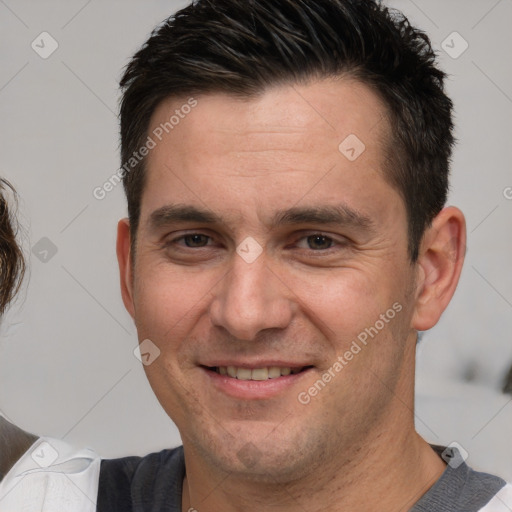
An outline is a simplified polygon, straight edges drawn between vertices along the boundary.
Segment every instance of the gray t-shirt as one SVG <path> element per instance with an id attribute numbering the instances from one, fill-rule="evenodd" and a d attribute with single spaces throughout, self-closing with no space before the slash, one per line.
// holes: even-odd
<path id="1" fill-rule="evenodd" d="M 142 457 L 128 457 L 119 459 L 103 460 L 101 466 L 97 507 L 97 512 L 181 512 L 182 485 L 185 474 L 183 446 Z M 472 470 L 460 458 L 460 454 L 454 449 L 452 455 L 452 459 L 439 479 L 412 508 L 410 512 L 503 512 L 512 510 L 512 487 L 498 477 Z M 433 446 L 440 456 L 445 448 Z"/>

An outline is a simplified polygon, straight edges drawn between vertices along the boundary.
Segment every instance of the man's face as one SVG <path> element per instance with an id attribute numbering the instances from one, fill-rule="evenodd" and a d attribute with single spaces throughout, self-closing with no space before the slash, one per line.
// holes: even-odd
<path id="1" fill-rule="evenodd" d="M 410 410 L 403 403 L 412 404 L 414 333 L 410 328 L 414 305 L 414 271 L 407 254 L 407 221 L 404 205 L 397 191 L 383 178 L 383 153 L 388 126 L 383 104 L 369 88 L 355 81 L 343 80 L 273 88 L 255 99 L 243 100 L 219 93 L 197 97 L 197 105 L 149 152 L 137 239 L 133 282 L 124 300 L 135 319 L 140 341 L 149 339 L 161 352 L 144 370 L 159 401 L 182 433 L 185 450 L 226 471 L 284 479 L 300 475 L 334 457 L 350 458 L 354 450 L 380 435 L 380 429 L 399 421 L 412 422 Z M 186 103 L 187 99 L 162 102 L 151 119 L 150 134 Z"/>

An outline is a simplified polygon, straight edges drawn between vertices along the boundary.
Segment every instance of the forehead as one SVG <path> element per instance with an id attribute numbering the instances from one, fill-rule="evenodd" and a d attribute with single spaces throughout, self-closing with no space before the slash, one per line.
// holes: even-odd
<path id="1" fill-rule="evenodd" d="M 347 198 L 368 197 L 372 183 L 382 187 L 385 183 L 382 173 L 385 140 L 389 130 L 385 107 L 380 99 L 370 88 L 354 79 L 322 80 L 306 85 L 289 85 L 269 88 L 256 97 L 240 98 L 225 94 L 208 94 L 190 98 L 170 98 L 161 103 L 152 116 L 149 133 L 157 143 L 147 157 L 147 173 L 142 205 L 142 214 L 171 202 L 195 203 L 210 209 L 244 207 L 271 208 L 273 201 L 279 199 L 281 208 L 292 207 L 300 201 L 340 201 L 340 191 Z"/>
<path id="2" fill-rule="evenodd" d="M 264 90 L 259 95 L 247 98 L 221 93 L 204 94 L 195 98 L 196 106 L 192 108 L 186 106 L 192 102 L 190 97 L 169 98 L 160 103 L 155 110 L 150 122 L 150 132 L 163 127 L 162 139 L 174 140 L 178 143 L 187 142 L 192 132 L 199 137 L 204 137 L 203 144 L 221 144 L 221 150 L 226 142 L 231 146 L 243 140 L 244 145 L 251 141 L 257 144 L 259 134 L 267 134 L 273 131 L 282 135 L 292 134 L 323 135 L 329 143 L 334 139 L 339 140 L 353 133 L 370 142 L 376 136 L 382 139 L 388 129 L 385 106 L 375 92 L 366 85 L 354 79 L 347 78 L 318 81 L 307 85 L 292 84 L 272 87 Z M 278 145 L 284 137 L 274 139 Z M 248 134 L 254 136 L 247 141 Z"/>

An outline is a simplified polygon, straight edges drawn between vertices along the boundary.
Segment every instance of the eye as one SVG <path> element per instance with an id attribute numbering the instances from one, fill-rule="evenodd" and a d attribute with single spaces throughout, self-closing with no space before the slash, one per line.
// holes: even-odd
<path id="1" fill-rule="evenodd" d="M 211 238 L 207 236 L 202 234 L 192 234 L 188 235 L 184 235 L 181 239 L 187 247 L 194 248 L 198 248 L 207 246 L 210 239 Z"/>
<path id="2" fill-rule="evenodd" d="M 315 251 L 319 251 L 326 250 L 332 248 L 334 244 L 334 240 L 330 237 L 319 233 L 315 233 L 301 238 L 297 243 L 297 246 L 302 249 L 307 249 Z"/>
<path id="3" fill-rule="evenodd" d="M 220 237 L 213 231 L 210 235 L 210 231 L 204 232 L 191 230 L 187 232 L 182 230 L 170 233 L 161 242 L 161 246 L 162 256 L 165 260 L 178 265 L 197 265 L 219 260 L 222 255 L 225 248 Z"/>

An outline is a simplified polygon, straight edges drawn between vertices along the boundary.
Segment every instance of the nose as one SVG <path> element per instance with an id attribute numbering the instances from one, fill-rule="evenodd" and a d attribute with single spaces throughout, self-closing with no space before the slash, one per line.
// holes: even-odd
<path id="1" fill-rule="evenodd" d="M 210 308 L 210 317 L 214 326 L 224 328 L 234 337 L 240 340 L 254 340 L 259 333 L 268 329 L 284 329 L 291 323 L 293 312 L 293 305 L 290 291 L 276 273 L 269 268 L 263 254 L 254 262 L 248 263 L 235 253 L 231 269 L 214 290 L 214 296 Z"/>

